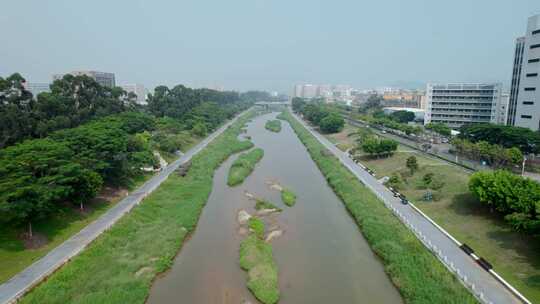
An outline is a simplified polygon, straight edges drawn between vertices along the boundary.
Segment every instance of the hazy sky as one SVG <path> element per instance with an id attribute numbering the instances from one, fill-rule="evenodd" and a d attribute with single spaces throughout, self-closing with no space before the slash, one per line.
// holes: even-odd
<path id="1" fill-rule="evenodd" d="M 65 0 L 5 0 L 0 5 L 0 76 L 20 71 L 30 82 L 48 82 L 52 74 L 78 69 L 94 69 L 116 73 L 117 83 L 142 83 L 146 86 L 184 84 L 191 86 L 223 85 L 228 89 L 267 89 L 288 92 L 296 82 L 338 84 L 349 84 L 361 88 L 431 81 L 492 81 L 509 82 L 515 38 L 525 32 L 527 17 L 540 12 L 540 0 L 369 0 L 197 0 L 187 1 L 97 0 L 87 1 Z"/>

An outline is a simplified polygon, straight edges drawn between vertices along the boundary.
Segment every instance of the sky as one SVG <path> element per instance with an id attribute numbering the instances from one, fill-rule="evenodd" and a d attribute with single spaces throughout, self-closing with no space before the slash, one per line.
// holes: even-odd
<path id="1" fill-rule="evenodd" d="M 196 87 L 221 86 L 230 90 L 264 89 L 290 93 L 295 83 L 346 84 L 359 88 L 390 86 L 423 86 L 427 82 L 501 82 L 508 86 L 511 75 L 515 37 L 524 35 L 528 16 L 540 13 L 540 0 L 377 0 L 198 0 L 154 1 L 132 0 L 47 0 L 17 0 L 0 3 L 0 77 L 19 71 L 29 82 L 50 82 L 52 74 L 82 69 L 115 72 L 117 83 L 142 83 L 148 88 L 163 84 L 170 86 L 181 84 Z"/>

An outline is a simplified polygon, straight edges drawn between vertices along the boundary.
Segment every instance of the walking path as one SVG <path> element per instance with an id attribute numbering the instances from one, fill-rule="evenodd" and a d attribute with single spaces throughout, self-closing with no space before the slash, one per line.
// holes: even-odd
<path id="1" fill-rule="evenodd" d="M 502 303 L 506 304 L 517 303 L 528 303 L 519 299 L 511 292 L 489 272 L 480 267 L 476 261 L 459 247 L 460 243 L 431 220 L 412 204 L 402 204 L 400 199 L 394 196 L 392 192 L 378 181 L 358 164 L 353 161 L 346 153 L 341 151 L 322 135 L 315 131 L 297 116 L 293 114 L 298 121 L 322 144 L 336 156 L 344 166 L 348 168 L 356 177 L 374 193 L 398 216 L 428 248 L 435 254 L 448 269 L 454 273 L 469 290 L 483 303 Z"/>
<path id="2" fill-rule="evenodd" d="M 43 257 L 22 271 L 0 286 L 0 304 L 13 303 L 33 287 L 55 271 L 79 253 L 102 233 L 110 227 L 157 188 L 173 172 L 182 164 L 188 161 L 228 128 L 239 117 L 245 113 L 245 112 L 238 115 L 231 121 L 227 123 L 206 138 L 175 161 L 169 165 L 139 188 L 126 197 L 100 217 L 77 233 Z"/>

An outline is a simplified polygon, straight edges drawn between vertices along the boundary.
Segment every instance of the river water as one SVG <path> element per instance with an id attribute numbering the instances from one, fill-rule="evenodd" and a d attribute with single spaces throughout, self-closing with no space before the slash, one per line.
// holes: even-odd
<path id="1" fill-rule="evenodd" d="M 231 157 L 216 171 L 212 192 L 199 220 L 196 231 L 184 245 L 170 270 L 156 279 L 153 285 L 147 303 L 223 303 L 240 304 L 245 302 L 258 303 L 246 287 L 246 274 L 239 266 L 239 244 L 244 237 L 239 232 L 239 225 L 236 219 L 238 211 L 244 209 L 253 215 L 255 202 L 245 195 L 246 191 L 258 197 L 267 199 L 282 208 L 283 212 L 271 218 L 270 226 L 277 225 L 284 231 L 282 236 L 272 241 L 274 256 L 278 267 L 281 296 L 279 303 L 402 303 L 401 297 L 385 273 L 381 263 L 371 250 L 342 203 L 333 192 L 289 124 L 283 121 L 281 133 L 270 132 L 263 127 L 266 121 L 275 117 L 276 113 L 256 117 L 248 126 L 247 131 L 256 147 L 264 149 L 265 155 L 254 171 L 242 185 L 232 188 L 226 185 L 228 170 L 236 156 Z M 270 188 L 269 183 L 277 183 L 294 191 L 298 195 L 295 207 L 287 207 L 281 202 L 280 192 Z"/>

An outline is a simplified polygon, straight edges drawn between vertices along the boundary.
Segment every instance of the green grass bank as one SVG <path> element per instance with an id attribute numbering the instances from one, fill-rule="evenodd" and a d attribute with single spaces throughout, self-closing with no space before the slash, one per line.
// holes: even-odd
<path id="1" fill-rule="evenodd" d="M 233 163 L 229 171 L 227 183 L 230 186 L 236 186 L 240 184 L 251 174 L 254 169 L 256 164 L 261 160 L 264 155 L 264 150 L 257 148 L 245 153 L 241 154 Z"/>
<path id="2" fill-rule="evenodd" d="M 265 124 L 265 128 L 270 131 L 278 133 L 281 131 L 281 121 L 279 120 L 268 120 Z"/>
<path id="3" fill-rule="evenodd" d="M 247 287 L 254 295 L 258 300 L 265 304 L 273 304 L 278 302 L 280 295 L 278 283 L 278 274 L 277 267 L 273 259 L 272 250 L 272 246 L 263 240 L 265 228 L 263 221 L 256 217 L 252 217 L 249 222 L 251 232 L 247 238 L 243 240 L 240 246 L 240 265 L 242 269 L 248 272 L 248 276 Z"/>
<path id="4" fill-rule="evenodd" d="M 201 212 L 212 189 L 214 171 L 223 161 L 233 154 L 253 147 L 250 141 L 239 141 L 237 137 L 243 124 L 249 119 L 250 114 L 245 114 L 201 152 L 193 157 L 191 167 L 186 176 L 182 177 L 174 173 L 154 192 L 128 214 L 121 219 L 109 230 L 101 235 L 80 254 L 24 297 L 20 303 L 144 303 L 147 297 L 153 280 L 157 274 L 169 268 L 187 236 L 194 230 Z"/>
<path id="5" fill-rule="evenodd" d="M 296 202 L 296 194 L 290 190 L 285 188 L 281 191 L 281 198 L 284 204 L 290 207 L 294 206 Z"/>
<path id="6" fill-rule="evenodd" d="M 326 148 L 299 123 L 290 113 L 286 112 L 284 116 L 305 146 L 334 191 L 341 199 L 361 230 L 372 249 L 381 259 L 386 271 L 400 292 L 407 303 L 478 303 L 475 299 L 451 273 L 423 245 L 378 199 L 373 193 L 358 181 L 356 177 L 345 168 L 335 156 L 328 154 Z"/>

